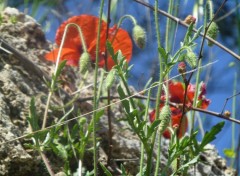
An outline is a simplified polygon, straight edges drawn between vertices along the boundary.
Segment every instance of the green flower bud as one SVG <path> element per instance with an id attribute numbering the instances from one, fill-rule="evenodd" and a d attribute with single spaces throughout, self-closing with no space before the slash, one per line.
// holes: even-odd
<path id="1" fill-rule="evenodd" d="M 135 25 L 132 32 L 133 34 L 133 39 L 135 43 L 139 48 L 143 49 L 145 47 L 146 41 L 146 33 L 144 29 L 140 26 L 139 25 Z"/>
<path id="2" fill-rule="evenodd" d="M 80 123 L 82 125 L 84 125 L 87 121 L 88 120 L 84 117 L 80 118 L 79 124 Z"/>
<path id="3" fill-rule="evenodd" d="M 208 36 L 215 40 L 217 37 L 218 31 L 218 27 L 216 23 L 214 22 L 212 22 L 207 32 L 207 36 Z M 208 46 L 212 46 L 214 44 L 210 41 L 208 41 Z"/>
<path id="4" fill-rule="evenodd" d="M 197 57 L 195 53 L 191 50 L 187 50 L 185 61 L 193 68 L 195 68 L 197 64 Z"/>
<path id="5" fill-rule="evenodd" d="M 107 89 L 110 89 L 114 82 L 116 75 L 116 70 L 115 69 L 111 69 L 107 76 L 105 80 L 105 85 Z"/>
<path id="6" fill-rule="evenodd" d="M 159 118 L 161 121 L 159 125 L 159 128 L 158 128 L 160 132 L 161 133 L 165 131 L 165 130 L 169 125 L 171 117 L 171 112 L 170 108 L 168 104 L 165 104 L 161 110 L 159 117 L 160 116 Z"/>
<path id="7" fill-rule="evenodd" d="M 80 73 L 84 74 L 87 70 L 89 65 L 90 57 L 89 53 L 85 52 L 80 56 L 79 66 L 80 70 Z"/>

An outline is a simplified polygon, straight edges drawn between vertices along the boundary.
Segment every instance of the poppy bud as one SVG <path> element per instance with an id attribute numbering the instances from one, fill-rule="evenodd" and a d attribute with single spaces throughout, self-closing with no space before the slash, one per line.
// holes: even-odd
<path id="1" fill-rule="evenodd" d="M 135 25 L 132 32 L 133 34 L 133 38 L 135 43 L 139 48 L 143 49 L 145 47 L 146 39 L 146 35 L 145 31 L 141 26 L 137 25 Z"/>
<path id="2" fill-rule="evenodd" d="M 178 65 L 178 72 L 182 74 L 186 72 L 186 64 L 184 62 L 180 62 Z"/>
<path id="3" fill-rule="evenodd" d="M 165 104 L 161 110 L 159 117 L 160 116 L 159 120 L 160 119 L 161 121 L 159 125 L 159 129 L 160 133 L 164 132 L 165 130 L 168 126 L 170 122 L 171 115 L 171 111 L 169 105 L 167 104 Z"/>
<path id="4" fill-rule="evenodd" d="M 82 125 L 86 124 L 87 120 L 85 117 L 80 118 L 80 122 L 79 120 L 80 125 Z"/>
<path id="5" fill-rule="evenodd" d="M 80 73 L 84 74 L 87 70 L 89 65 L 90 57 L 89 53 L 87 52 L 83 52 L 81 56 L 80 57 L 79 65 L 80 71 Z"/>
<path id="6" fill-rule="evenodd" d="M 185 18 L 184 22 L 187 24 L 195 23 L 196 22 L 196 18 L 194 16 L 190 15 L 189 15 Z"/>
<path id="7" fill-rule="evenodd" d="M 195 54 L 192 50 L 188 50 L 187 52 L 185 61 L 193 68 L 195 68 L 197 64 L 197 58 Z"/>
<path id="8" fill-rule="evenodd" d="M 106 85 L 105 85 L 107 89 L 111 88 L 111 86 L 112 86 L 115 79 L 116 74 L 116 70 L 115 69 L 111 69 L 107 76 L 105 80 Z"/>
<path id="9" fill-rule="evenodd" d="M 218 31 L 218 27 L 216 23 L 214 22 L 213 21 L 209 27 L 208 31 L 207 32 L 207 36 L 208 36 L 215 40 L 217 37 Z M 208 46 L 212 46 L 214 44 L 210 41 L 208 41 Z"/>

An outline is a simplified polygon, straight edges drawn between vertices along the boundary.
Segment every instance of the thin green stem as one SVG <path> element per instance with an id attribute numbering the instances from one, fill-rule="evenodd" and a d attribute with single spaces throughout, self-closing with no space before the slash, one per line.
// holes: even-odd
<path id="1" fill-rule="evenodd" d="M 170 26 L 171 21 L 168 17 L 167 19 L 166 28 L 166 33 L 165 44 L 165 48 L 168 53 L 170 50 L 169 41 L 169 37 L 170 39 L 169 33 L 171 29 L 169 29 L 173 26 Z M 172 14 L 173 10 L 173 0 L 170 0 L 169 2 L 168 13 L 171 14 Z"/>
<path id="2" fill-rule="evenodd" d="M 235 139 L 235 133 L 236 135 L 235 131 L 236 133 L 235 127 L 235 123 L 232 123 L 232 150 L 236 149 L 235 148 L 235 141 L 234 143 Z M 232 102 L 232 115 L 234 119 L 236 116 L 236 96 L 234 96 Z M 236 95 L 237 93 L 237 77 L 238 79 L 237 74 L 236 72 L 234 75 L 234 80 L 233 91 L 233 95 Z M 234 159 L 232 159 L 231 162 L 231 167 L 234 167 Z"/>
<path id="3" fill-rule="evenodd" d="M 141 153 L 140 168 L 140 176 L 143 176 L 143 170 L 144 156 L 144 145 L 142 141 L 141 144 Z M 147 99 L 145 112 L 144 117 L 144 121 L 147 121 L 148 115 L 148 111 L 150 103 L 151 92 L 151 88 L 148 92 L 148 97 Z M 146 129 L 146 126 L 143 130 L 145 131 L 145 135 L 146 133 L 147 127 Z"/>
<path id="4" fill-rule="evenodd" d="M 98 25 L 97 37 L 96 50 L 95 70 L 94 73 L 94 91 L 93 108 L 94 112 L 93 110 L 93 144 L 94 152 L 93 150 L 94 168 L 94 176 L 97 176 L 97 147 L 96 130 L 96 119 L 97 111 L 94 110 L 99 109 L 98 108 L 98 104 L 99 98 L 97 96 L 97 86 L 98 78 L 98 64 L 99 60 L 100 36 L 101 30 L 102 18 L 103 12 L 104 0 L 101 0 L 100 10 L 99 13 L 99 17 L 100 19 Z"/>
<path id="5" fill-rule="evenodd" d="M 162 84 L 161 84 L 163 80 L 163 65 L 162 58 L 159 52 L 158 51 L 159 65 L 159 82 L 160 84 L 158 88 L 156 104 L 155 109 L 156 109 L 155 116 L 157 118 L 159 118 L 159 112 L 160 98 L 162 90 Z M 157 132 L 155 131 L 151 139 L 151 145 L 150 150 L 148 154 L 147 163 L 146 175 L 150 175 L 151 174 L 152 162 L 152 158 L 153 150 L 155 142 L 155 140 Z M 161 47 L 160 32 L 158 18 L 158 0 L 155 0 L 154 12 L 155 24 L 156 31 L 157 37 L 158 48 L 160 48 Z M 160 159 L 160 156 L 158 156 L 159 158 L 157 159 Z"/>
<path id="6" fill-rule="evenodd" d="M 137 22 L 135 18 L 131 15 L 126 15 L 122 16 L 119 20 L 118 25 L 117 23 L 117 28 L 119 28 L 122 23 L 124 19 L 128 18 L 132 21 L 134 26 L 137 25 Z"/>
<path id="7" fill-rule="evenodd" d="M 76 27 L 79 33 L 80 38 L 83 45 L 83 51 L 86 52 L 87 52 L 86 44 L 84 38 L 81 28 L 76 24 L 72 23 L 68 23 L 70 24 L 67 24 L 64 30 L 64 31 L 61 44 L 60 43 L 59 51 L 57 57 L 56 64 L 54 72 L 55 77 L 59 68 L 60 60 L 60 58 L 64 43 L 66 39 L 67 31 L 68 33 L 69 28 L 73 26 Z M 42 127 L 43 130 L 46 126 L 48 111 L 50 103 L 50 102 L 52 95 L 53 94 L 57 79 L 52 79 L 51 82 L 50 90 L 48 96 L 48 97 L 44 114 L 43 122 Z"/>

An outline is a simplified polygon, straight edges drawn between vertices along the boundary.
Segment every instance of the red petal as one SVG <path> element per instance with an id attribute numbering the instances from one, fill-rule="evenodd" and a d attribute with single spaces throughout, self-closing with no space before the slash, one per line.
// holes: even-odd
<path id="1" fill-rule="evenodd" d="M 176 103 L 183 103 L 184 99 L 184 87 L 183 83 L 179 82 L 170 82 L 169 85 L 169 91 L 170 97 L 170 101 Z"/>
<path id="2" fill-rule="evenodd" d="M 78 62 L 80 57 L 80 53 L 77 53 L 76 50 L 69 48 L 63 48 L 60 56 L 60 61 L 65 60 L 67 60 L 67 65 L 78 66 Z M 46 59 L 51 61 L 56 62 L 59 50 L 60 49 L 54 49 L 54 50 L 46 54 L 45 57 Z"/>
<path id="3" fill-rule="evenodd" d="M 149 117 L 151 124 L 155 119 L 155 108 L 153 111 L 149 113 Z"/>
<path id="4" fill-rule="evenodd" d="M 81 28 L 85 42 L 88 48 L 94 39 L 95 40 L 97 37 L 97 33 L 99 18 L 94 16 L 88 15 L 81 15 L 79 16 L 75 16 L 70 18 L 59 27 L 56 36 L 56 42 L 59 46 L 60 45 L 64 31 L 65 28 L 67 24 L 72 23 L 76 24 Z M 78 47 L 81 47 L 81 41 L 79 35 L 79 33 L 76 27 L 70 27 L 67 33 L 66 38 L 64 45 L 65 48 L 72 48 L 74 44 L 75 45 Z M 105 28 L 106 28 L 106 23 L 102 21 L 102 29 Z"/>

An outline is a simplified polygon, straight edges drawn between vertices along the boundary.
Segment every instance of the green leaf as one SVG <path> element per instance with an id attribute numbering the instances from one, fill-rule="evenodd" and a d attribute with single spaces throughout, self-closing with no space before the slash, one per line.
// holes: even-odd
<path id="1" fill-rule="evenodd" d="M 184 39 L 183 45 L 188 45 L 190 42 L 191 37 L 194 25 L 194 23 L 191 23 L 188 28 L 187 32 Z"/>
<path id="2" fill-rule="evenodd" d="M 127 176 L 127 174 L 123 164 L 121 164 L 121 169 L 122 173 L 121 176 Z"/>
<path id="3" fill-rule="evenodd" d="M 173 175 L 174 175 L 179 171 L 183 169 L 187 168 L 194 164 L 198 162 L 199 156 L 197 156 L 185 164 L 180 167 L 177 171 L 172 174 Z"/>
<path id="4" fill-rule="evenodd" d="M 108 169 L 100 162 L 101 163 L 99 163 L 101 167 L 106 175 L 107 176 L 112 176 L 112 175 Z"/>
<path id="5" fill-rule="evenodd" d="M 40 128 L 38 124 L 38 118 L 36 112 L 35 99 L 36 98 L 32 97 L 30 103 L 29 113 L 29 117 L 27 117 L 28 122 L 29 122 L 33 132 L 36 131 L 38 131 Z"/>
<path id="6" fill-rule="evenodd" d="M 127 113 L 130 113 L 130 107 L 129 100 L 125 99 L 126 97 L 126 96 L 121 86 L 119 84 L 118 88 L 118 92 L 120 97 L 120 100 L 123 100 L 121 101 Z"/>
<path id="7" fill-rule="evenodd" d="M 216 139 L 216 135 L 221 131 L 225 123 L 224 121 L 222 122 L 221 122 L 212 127 L 212 128 L 209 132 L 205 132 L 207 133 L 205 134 L 200 145 L 200 149 L 204 149 L 204 148 L 207 144 L 211 142 L 215 139 Z"/>
<path id="8" fill-rule="evenodd" d="M 62 71 L 62 70 L 66 64 L 67 60 L 64 60 L 61 62 L 60 63 L 57 70 L 55 77 L 56 76 L 57 79 L 59 77 Z"/>
<path id="9" fill-rule="evenodd" d="M 194 35 L 190 43 L 191 43 L 199 37 L 202 30 L 203 26 L 201 26 Z"/>
<path id="10" fill-rule="evenodd" d="M 107 40 L 106 46 L 107 44 L 107 49 L 111 57 L 114 58 L 115 54 L 114 56 L 114 50 L 111 43 L 108 41 Z"/>
<path id="11" fill-rule="evenodd" d="M 158 50 L 162 58 L 164 59 L 165 63 L 166 65 L 167 63 L 168 57 L 168 53 L 166 52 L 164 48 L 160 47 L 159 46 Z"/>
<path id="12" fill-rule="evenodd" d="M 147 132 L 147 138 L 150 138 L 153 133 L 160 123 L 162 121 L 159 119 L 158 119 L 154 120 L 154 121 L 149 127 L 148 125 Z"/>
<path id="13" fill-rule="evenodd" d="M 224 149 L 224 155 L 229 158 L 235 158 L 236 156 L 236 154 L 234 150 L 232 149 Z"/>

